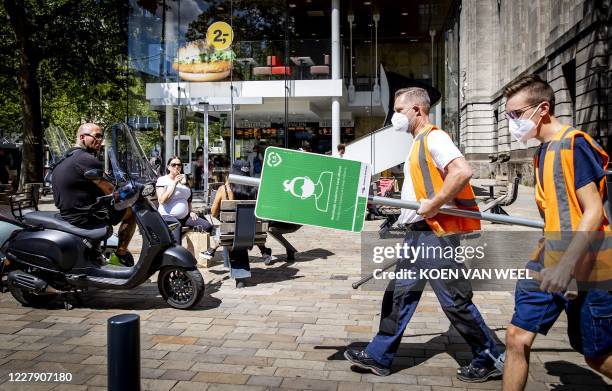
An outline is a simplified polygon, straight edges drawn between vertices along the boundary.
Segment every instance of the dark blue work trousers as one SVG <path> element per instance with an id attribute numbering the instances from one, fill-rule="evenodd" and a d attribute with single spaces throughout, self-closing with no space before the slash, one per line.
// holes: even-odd
<path id="1" fill-rule="evenodd" d="M 410 263 L 410 256 L 401 259 L 396 270 L 413 270 L 416 278 L 391 280 L 383 298 L 379 331 L 366 348 L 367 354 L 383 366 L 390 367 L 400 345 L 403 334 L 416 309 L 425 286 L 428 280 L 419 278 L 419 269 L 462 269 L 464 265 L 452 259 L 440 258 L 439 252 L 431 251 L 425 256 L 418 256 L 414 263 Z M 472 364 L 477 367 L 491 367 L 493 362 L 484 351 L 488 349 L 496 358 L 498 354 L 496 344 L 480 313 L 472 301 L 473 294 L 470 281 L 463 278 L 457 279 L 429 279 L 430 284 L 450 322 L 470 346 L 473 354 Z M 410 232 L 403 241 L 410 246 L 419 246 L 425 248 L 435 248 L 439 246 L 444 249 L 449 246 L 456 247 L 460 243 L 456 236 L 437 237 L 432 231 L 426 232 Z"/>

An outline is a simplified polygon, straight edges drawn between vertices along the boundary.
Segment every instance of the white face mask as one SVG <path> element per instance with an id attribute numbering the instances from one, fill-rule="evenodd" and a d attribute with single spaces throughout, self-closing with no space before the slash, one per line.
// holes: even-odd
<path id="1" fill-rule="evenodd" d="M 401 113 L 395 112 L 392 117 L 391 120 L 392 125 L 394 130 L 400 132 L 407 132 L 409 128 L 410 122 L 409 118 L 405 115 Z"/>
<path id="2" fill-rule="evenodd" d="M 535 122 L 531 119 L 537 112 L 540 105 L 537 105 L 536 109 L 532 115 L 527 119 L 514 119 L 516 120 L 509 119 L 509 131 L 516 140 L 524 144 L 526 144 L 528 140 L 535 137 L 537 133 L 537 126 Z"/>

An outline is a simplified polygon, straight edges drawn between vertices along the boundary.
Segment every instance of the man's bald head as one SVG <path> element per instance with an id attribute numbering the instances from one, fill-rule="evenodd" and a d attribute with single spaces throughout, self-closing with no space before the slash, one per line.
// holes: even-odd
<path id="1" fill-rule="evenodd" d="M 97 151 L 100 150 L 102 142 L 103 136 L 103 132 L 100 126 L 94 123 L 85 123 L 80 126 L 77 131 L 76 138 L 76 145 L 82 148 L 85 148 L 89 150 L 93 149 Z"/>
<path id="2" fill-rule="evenodd" d="M 102 132 L 100 126 L 94 123 L 85 123 L 80 126 L 77 131 L 77 143 L 81 135 L 85 134 L 89 134 L 93 131 L 100 133 Z"/>

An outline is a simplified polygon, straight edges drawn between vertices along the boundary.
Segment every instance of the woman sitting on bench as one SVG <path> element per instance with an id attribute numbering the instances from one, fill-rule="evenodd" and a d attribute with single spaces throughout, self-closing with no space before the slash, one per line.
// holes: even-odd
<path id="1" fill-rule="evenodd" d="M 187 184 L 185 175 L 181 174 L 182 168 L 182 162 L 179 157 L 173 156 L 168 161 L 166 170 L 167 175 L 158 178 L 156 185 L 157 196 L 159 204 L 158 210 L 168 225 L 178 223 L 181 225 L 174 229 L 172 233 L 177 244 L 181 245 L 181 227 L 198 227 L 203 231 L 211 233 L 214 226 L 202 218 L 195 213 L 191 211 L 191 190 Z"/>

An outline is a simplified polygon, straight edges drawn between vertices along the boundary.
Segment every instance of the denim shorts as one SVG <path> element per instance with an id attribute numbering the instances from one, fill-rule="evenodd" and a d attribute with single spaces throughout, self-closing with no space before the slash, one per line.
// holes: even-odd
<path id="1" fill-rule="evenodd" d="M 571 346 L 586 357 L 598 357 L 612 353 L 612 292 L 594 289 L 580 293 L 576 299 L 568 300 L 561 294 L 556 293 L 552 294 L 545 292 L 539 291 L 537 282 L 532 280 L 519 280 L 516 287 L 514 314 L 511 323 L 516 326 L 528 331 L 546 335 L 564 309 L 567 315 L 568 323 L 567 332 Z M 535 269 L 528 264 L 528 268 Z"/>

